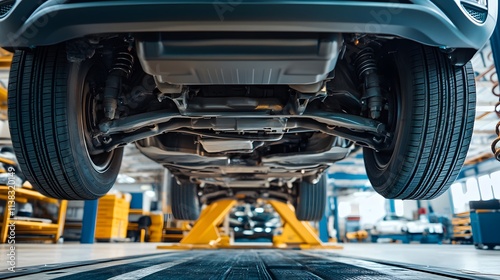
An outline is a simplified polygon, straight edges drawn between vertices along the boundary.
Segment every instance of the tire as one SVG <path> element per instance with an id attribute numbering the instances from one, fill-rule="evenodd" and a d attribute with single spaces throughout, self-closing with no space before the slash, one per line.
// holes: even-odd
<path id="1" fill-rule="evenodd" d="M 475 113 L 475 86 L 474 75 L 470 62 L 463 67 L 454 67 L 446 55 L 437 49 L 402 40 L 392 48 L 385 51 L 378 64 L 381 68 L 383 88 L 387 88 L 388 111 L 383 114 L 382 121 L 388 124 L 387 128 L 394 138 L 388 149 L 377 152 L 364 147 L 364 159 L 366 171 L 373 188 L 385 198 L 396 199 L 432 199 L 445 192 L 456 178 L 464 162 L 472 136 Z"/>
<path id="2" fill-rule="evenodd" d="M 200 204 L 197 192 L 197 185 L 190 183 L 179 185 L 174 178 L 172 181 L 171 195 L 172 199 L 172 211 L 173 217 L 177 220 L 197 220 L 200 215 Z"/>
<path id="3" fill-rule="evenodd" d="M 89 121 L 96 114 L 90 114 L 95 103 L 90 92 L 89 79 L 100 85 L 105 82 L 107 71 L 99 62 L 97 58 L 90 59 L 80 63 L 71 63 L 67 60 L 64 45 L 38 48 L 32 51 L 16 51 L 12 62 L 9 83 L 8 111 L 10 131 L 15 152 L 21 169 L 32 185 L 44 195 L 60 199 L 77 200 L 86 200 L 99 198 L 107 193 L 114 183 L 119 171 L 123 153 L 121 148 L 110 152 L 91 155 L 89 151 L 89 130 L 93 129 Z"/>
<path id="4" fill-rule="evenodd" d="M 301 221 L 318 221 L 322 219 L 325 213 L 326 204 L 327 200 L 327 187 L 326 176 L 323 175 L 317 184 L 313 184 L 306 181 L 302 181 L 298 187 L 298 193 L 295 210 L 296 218 Z"/>

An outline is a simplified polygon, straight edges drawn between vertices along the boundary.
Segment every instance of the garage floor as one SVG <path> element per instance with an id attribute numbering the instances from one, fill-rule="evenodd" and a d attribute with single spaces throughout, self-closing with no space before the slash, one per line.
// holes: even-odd
<path id="1" fill-rule="evenodd" d="M 213 250 L 192 251 L 156 250 L 156 244 L 120 243 L 100 243 L 91 245 L 69 244 L 58 245 L 38 244 L 20 244 L 16 245 L 17 270 L 15 274 L 2 272 L 0 278 L 12 278 L 17 275 L 25 279 L 107 279 L 113 277 L 117 279 L 303 279 L 473 279 L 500 279 L 500 250 L 492 251 L 476 250 L 473 246 L 383 244 L 346 244 L 342 250 L 308 251 L 286 250 Z M 1 262 L 5 264 L 6 246 L 2 245 Z"/>

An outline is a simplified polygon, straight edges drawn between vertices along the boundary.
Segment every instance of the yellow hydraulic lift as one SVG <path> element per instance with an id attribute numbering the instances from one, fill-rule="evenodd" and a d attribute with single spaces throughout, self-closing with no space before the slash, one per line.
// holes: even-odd
<path id="1" fill-rule="evenodd" d="M 237 200 L 229 199 L 215 202 L 205 208 L 189 233 L 181 240 L 179 244 L 171 245 L 161 245 L 156 248 L 161 249 L 220 249 L 253 248 L 279 248 L 284 249 L 288 248 L 301 249 L 342 249 L 341 246 L 334 244 L 325 244 L 320 241 L 314 229 L 308 222 L 300 221 L 296 218 L 293 207 L 289 204 L 272 200 L 267 201 L 276 211 L 281 217 L 283 221 L 283 227 L 282 234 L 278 235 L 273 238 L 273 247 L 263 246 L 235 245 L 231 244 L 229 235 L 220 234 L 219 227 L 232 208 L 236 205 Z"/>

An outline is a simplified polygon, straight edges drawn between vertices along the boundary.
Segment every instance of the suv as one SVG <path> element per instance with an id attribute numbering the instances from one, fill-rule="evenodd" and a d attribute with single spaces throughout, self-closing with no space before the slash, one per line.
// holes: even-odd
<path id="1" fill-rule="evenodd" d="M 107 0 L 0 0 L 0 46 L 15 52 L 10 74 L 8 107 L 12 139 L 22 172 L 38 190 L 48 196 L 67 199 L 95 199 L 105 194 L 114 183 L 120 168 L 124 145 L 134 143 L 143 154 L 169 169 L 177 180 L 172 187 L 173 207 L 180 218 L 197 217 L 200 201 L 204 203 L 227 197 L 260 197 L 288 201 L 295 205 L 300 220 L 319 220 L 325 208 L 326 184 L 324 173 L 332 164 L 345 158 L 355 149 L 363 148 L 366 171 L 374 189 L 388 199 L 431 199 L 443 193 L 457 176 L 467 152 L 472 133 L 475 111 L 475 90 L 474 75 L 469 61 L 490 37 L 496 23 L 498 4 L 496 0 L 466 0 L 444 1 L 403 0 L 311 1 L 299 0 L 179 1 Z"/>

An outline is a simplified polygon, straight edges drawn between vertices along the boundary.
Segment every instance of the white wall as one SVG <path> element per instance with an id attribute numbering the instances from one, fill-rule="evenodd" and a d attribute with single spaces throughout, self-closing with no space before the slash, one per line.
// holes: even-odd
<path id="1" fill-rule="evenodd" d="M 370 228 L 373 224 L 386 215 L 385 205 L 386 201 L 382 196 L 374 192 L 359 192 L 361 193 L 356 193 L 346 196 L 342 196 L 338 198 L 339 212 L 339 228 L 341 236 L 345 233 L 345 216 L 360 216 L 360 224 L 361 228 Z"/>
<path id="2" fill-rule="evenodd" d="M 411 220 L 415 218 L 414 215 L 414 214 L 418 209 L 417 201 L 413 200 L 404 200 L 403 202 L 404 210 L 403 217 L 404 217 Z M 425 207 L 425 205 L 422 205 L 422 207 Z"/>
<path id="3" fill-rule="evenodd" d="M 435 199 L 428 201 L 428 202 L 432 207 L 434 211 L 435 214 L 442 216 L 446 216 L 451 217 L 453 212 L 452 209 L 450 194 L 450 190 L 448 190 L 439 197 Z"/>

